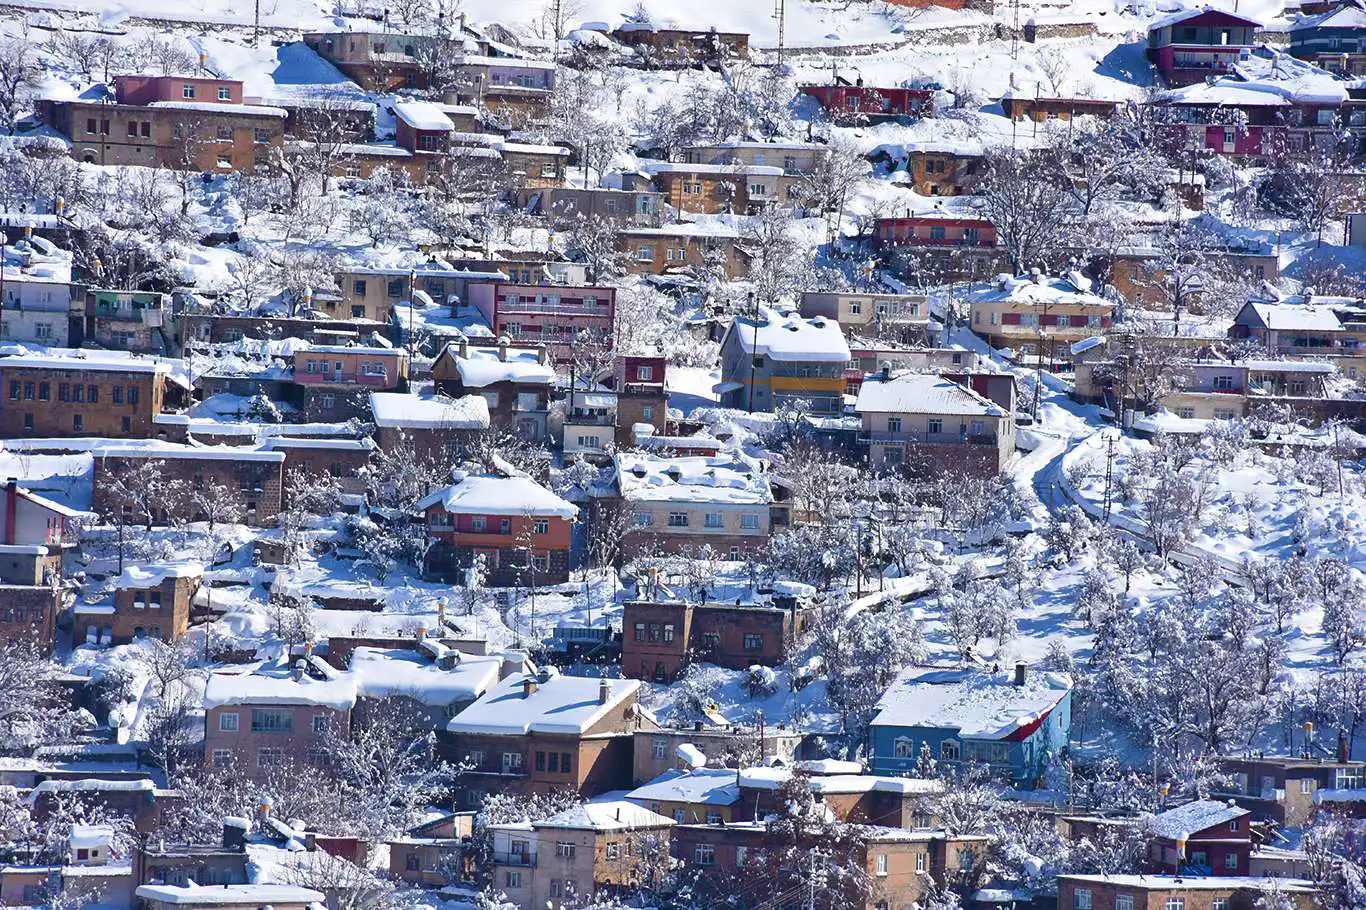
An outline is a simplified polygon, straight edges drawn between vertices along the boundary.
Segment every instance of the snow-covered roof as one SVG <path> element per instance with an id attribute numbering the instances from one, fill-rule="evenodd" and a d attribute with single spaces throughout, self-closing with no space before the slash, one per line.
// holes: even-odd
<path id="1" fill-rule="evenodd" d="M 260 105 L 182 101 L 152 101 L 147 107 L 183 110 L 217 114 L 232 114 L 277 117 L 282 119 L 288 117 L 288 113 L 284 108 Z"/>
<path id="2" fill-rule="evenodd" d="M 486 474 L 474 475 L 456 471 L 454 483 L 425 497 L 414 506 L 416 510 L 423 511 L 438 505 L 447 513 L 475 515 L 509 515 L 543 517 L 557 517 L 573 520 L 578 514 L 578 508 L 524 475 L 500 476 Z"/>
<path id="3" fill-rule="evenodd" d="M 736 770 L 721 768 L 697 768 L 691 771 L 670 770 L 626 794 L 626 799 L 641 803 L 658 802 L 678 802 L 711 805 L 731 805 L 739 800 L 740 794 Z"/>
<path id="4" fill-rule="evenodd" d="M 1196 800 L 1154 815 L 1149 821 L 1148 829 L 1153 835 L 1174 840 L 1187 838 L 1215 826 L 1249 815 L 1249 810 L 1241 808 L 1234 803 L 1212 800 Z"/>
<path id="5" fill-rule="evenodd" d="M 480 388 L 499 382 L 549 385 L 554 379 L 555 374 L 552 366 L 542 362 L 541 349 L 507 346 L 505 359 L 500 356 L 500 349 L 496 346 L 467 346 L 465 354 L 461 356 L 458 346 L 448 345 L 444 353 L 454 359 L 463 385 L 474 388 Z"/>
<path id="6" fill-rule="evenodd" d="M 1266 106 L 1283 106 L 1293 104 L 1307 104 L 1339 106 L 1348 98 L 1348 84 L 1322 68 L 1275 49 L 1263 46 L 1242 57 L 1232 64 L 1231 73 L 1213 80 L 1167 91 L 1158 95 L 1158 101 L 1183 105 Z"/>
<path id="7" fill-rule="evenodd" d="M 910 667 L 901 672 L 879 701 L 872 725 L 913 728 L 950 728 L 967 738 L 996 740 L 1009 738 L 1018 731 L 1042 719 L 1065 697 L 1072 687 L 1071 679 L 1063 674 L 1048 672 L 1027 672 L 1024 685 L 1015 686 L 1013 674 L 966 668 L 930 667 Z"/>
<path id="8" fill-rule="evenodd" d="M 305 674 L 296 680 L 290 673 L 270 675 L 264 673 L 242 674 L 215 673 L 210 676 L 205 689 L 203 703 L 206 709 L 233 705 L 292 705 L 325 707 L 340 710 L 350 710 L 355 704 L 358 689 L 353 679 L 347 677 L 319 680 Z"/>
<path id="9" fill-rule="evenodd" d="M 857 761 L 843 760 L 827 758 L 801 761 L 797 762 L 795 768 L 813 774 L 823 775 L 860 774 L 864 771 L 862 764 Z"/>
<path id="10" fill-rule="evenodd" d="M 938 780 L 861 774 L 835 774 L 809 777 L 807 784 L 813 792 L 828 794 L 849 794 L 871 792 L 881 792 L 905 795 L 941 793 L 944 788 L 943 782 Z M 753 767 L 740 770 L 740 786 L 751 789 L 776 790 L 788 781 L 793 773 L 790 769 L 777 767 Z"/>
<path id="11" fill-rule="evenodd" d="M 69 846 L 74 849 L 101 847 L 109 844 L 114 839 L 114 830 L 111 825 L 103 824 L 72 824 L 69 840 Z"/>
<path id="12" fill-rule="evenodd" d="M 440 105 L 431 102 L 419 101 L 408 101 L 398 103 L 393 106 L 394 115 L 413 128 L 418 130 L 454 132 L 454 125 Z"/>
<path id="13" fill-rule="evenodd" d="M 845 363 L 853 358 L 840 325 L 835 320 L 822 317 L 803 318 L 795 312 L 783 313 L 767 308 L 761 308 L 757 328 L 753 318 L 737 316 L 729 329 L 746 353 L 765 355 L 777 361 L 800 362 Z"/>
<path id="14" fill-rule="evenodd" d="M 128 566 L 113 582 L 116 589 L 146 589 L 159 586 L 164 580 L 174 578 L 201 577 L 204 572 L 204 564 L 195 562 L 170 563 Z"/>
<path id="15" fill-rule="evenodd" d="M 772 502 L 773 496 L 767 475 L 758 462 L 744 455 L 663 457 L 651 453 L 617 453 L 615 458 L 616 478 L 622 498 L 631 503 L 650 502 L 733 504 L 766 504 Z"/>
<path id="16" fill-rule="evenodd" d="M 1262 28 L 1261 23 L 1229 11 L 1209 5 L 1199 7 L 1182 9 L 1154 20 L 1149 25 L 1149 32 L 1178 24 L 1209 13 L 1220 14 L 1257 28 Z"/>
<path id="17" fill-rule="evenodd" d="M 265 907 L 276 904 L 300 904 L 305 905 L 322 904 L 326 899 L 325 894 L 311 889 L 289 885 L 267 884 L 247 884 L 204 886 L 152 885 L 139 885 L 135 893 L 138 899 L 168 904 L 248 906 Z"/>
<path id="18" fill-rule="evenodd" d="M 512 674 L 450 721 L 446 729 L 453 733 L 524 735 L 530 732 L 580 735 L 638 691 L 640 684 L 637 680 L 567 676 L 552 669 L 536 674 Z M 600 699 L 600 691 L 605 682 L 608 696 L 604 704 Z M 529 696 L 525 691 L 527 680 L 535 685 Z"/>
<path id="19" fill-rule="evenodd" d="M 782 168 L 773 166 L 735 164 L 711 164 L 651 161 L 642 164 L 642 170 L 650 174 L 665 174 L 669 173 L 721 175 L 734 174 L 749 176 L 763 176 L 782 177 L 785 172 Z"/>
<path id="20" fill-rule="evenodd" d="M 172 364 L 165 360 L 114 351 L 101 351 L 81 349 L 49 348 L 41 352 L 19 353 L 0 357 L 0 369 L 13 368 L 152 373 L 167 374 L 171 372 Z"/>
<path id="21" fill-rule="evenodd" d="M 35 798 L 38 794 L 60 792 L 151 792 L 157 789 L 153 781 L 146 778 L 127 780 L 111 780 L 98 778 L 71 780 L 46 780 L 39 783 L 30 791 L 30 799 Z"/>
<path id="22" fill-rule="evenodd" d="M 501 56 L 495 57 L 467 54 L 454 57 L 453 62 L 457 65 L 465 66 L 518 68 L 548 70 L 554 71 L 558 65 L 554 62 L 515 57 L 507 57 Z"/>
<path id="23" fill-rule="evenodd" d="M 1252 359 L 1251 359 L 1232 364 L 1236 366 L 1243 366 L 1252 371 L 1267 372 L 1298 373 L 1327 374 L 1335 373 L 1337 369 L 1335 365 L 1327 362 Z"/>
<path id="24" fill-rule="evenodd" d="M 1314 29 L 1331 29 L 1366 30 L 1366 8 L 1349 3 L 1344 3 L 1326 12 L 1317 15 L 1300 17 L 1291 27 L 1290 32 L 1304 31 Z"/>
<path id="25" fill-rule="evenodd" d="M 1155 891 L 1212 890 L 1221 891 L 1239 889 L 1248 889 L 1305 893 L 1317 890 L 1313 883 L 1296 879 L 1244 876 L 1200 876 L 1192 875 L 1180 876 L 1145 874 L 1119 874 L 1097 875 L 1059 874 L 1059 879 Z"/>
<path id="26" fill-rule="evenodd" d="M 365 647 L 357 647 L 352 657 L 349 669 L 355 680 L 357 694 L 362 697 L 381 698 L 408 696 L 428 706 L 446 706 L 461 701 L 476 699 L 497 682 L 502 662 L 501 655 L 462 655 L 453 669 L 443 669 L 429 657 L 412 650 Z"/>
<path id="27" fill-rule="evenodd" d="M 568 157 L 570 153 L 569 149 L 564 146 L 521 142 L 502 141 L 493 146 L 498 150 L 506 154 L 551 155 L 557 157 Z"/>
<path id="28" fill-rule="evenodd" d="M 456 399 L 438 394 L 416 394 L 381 392 L 371 392 L 370 399 L 373 421 L 378 427 L 425 429 L 487 429 L 491 423 L 487 403 L 481 396 L 471 395 Z"/>
<path id="29" fill-rule="evenodd" d="M 602 832 L 622 831 L 635 829 L 668 827 L 674 824 L 673 820 L 625 800 L 606 800 L 597 802 L 586 802 L 532 823 L 535 828 L 575 829 Z"/>
<path id="30" fill-rule="evenodd" d="M 397 359 L 406 359 L 408 352 L 400 348 L 358 345 L 319 345 L 310 344 L 300 347 L 294 351 L 295 358 L 312 353 L 339 354 L 349 354 L 369 356 L 391 356 Z"/>
<path id="31" fill-rule="evenodd" d="M 1279 331 L 1304 331 L 1337 332 L 1343 331 L 1343 327 L 1336 313 L 1329 307 L 1252 302 L 1247 305 L 1267 329 Z"/>
<path id="32" fill-rule="evenodd" d="M 855 406 L 857 413 L 906 413 L 960 416 L 981 416 L 1004 417 L 1007 413 L 992 401 L 957 383 L 932 374 L 905 372 L 884 380 L 878 373 L 867 377 L 860 387 Z"/>
<path id="33" fill-rule="evenodd" d="M 1046 306 L 1074 305 L 1093 306 L 1113 312 L 1114 304 L 1091 292 L 1091 281 L 1077 272 L 1070 272 L 1066 277 L 1050 276 L 1035 276 L 1013 277 L 1002 275 L 987 287 L 970 295 L 970 302 L 1003 302 L 1030 309 Z"/>

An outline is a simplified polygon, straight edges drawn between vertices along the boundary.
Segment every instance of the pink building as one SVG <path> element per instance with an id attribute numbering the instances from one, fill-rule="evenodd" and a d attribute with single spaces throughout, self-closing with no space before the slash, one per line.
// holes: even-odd
<path id="1" fill-rule="evenodd" d="M 345 735 L 349 729 L 350 717 L 358 693 L 352 679 L 309 674 L 312 664 L 302 659 L 292 672 L 237 674 L 215 674 L 209 677 L 203 702 L 206 710 L 204 752 L 206 762 L 219 767 L 236 767 L 246 778 L 261 779 L 294 763 L 323 764 L 327 761 L 324 743 L 329 734 Z"/>
<path id="2" fill-rule="evenodd" d="M 155 102 L 177 102 L 243 104 L 243 85 L 241 81 L 207 78 L 171 76 L 122 75 L 115 78 L 116 101 L 120 104 L 145 106 Z"/>
<path id="3" fill-rule="evenodd" d="M 615 307 L 615 288 L 587 286 L 545 286 L 499 283 L 480 283 L 469 286 L 469 303 L 479 311 L 496 334 L 521 343 L 544 343 L 556 359 L 568 359 L 573 342 L 586 332 L 590 340 L 606 349 L 612 348 Z"/>
<path id="4" fill-rule="evenodd" d="M 989 220 L 943 215 L 927 216 L 878 218 L 874 230 L 873 244 L 875 249 L 901 245 L 912 246 L 938 246 L 993 247 L 997 246 L 997 234 L 994 226 Z"/>
<path id="5" fill-rule="evenodd" d="M 398 388 L 406 382 L 408 374 L 408 359 L 405 350 L 379 347 L 314 346 L 294 352 L 294 382 L 307 386 L 338 386 L 363 387 L 369 390 L 388 390 Z"/>

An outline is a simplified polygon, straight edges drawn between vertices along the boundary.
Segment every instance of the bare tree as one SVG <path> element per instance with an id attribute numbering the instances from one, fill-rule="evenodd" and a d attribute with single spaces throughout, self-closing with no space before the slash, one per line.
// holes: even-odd
<path id="1" fill-rule="evenodd" d="M 16 122 L 41 82 L 41 70 L 38 63 L 36 49 L 29 39 L 25 29 L 19 36 L 0 41 L 0 125 L 9 133 L 13 133 Z"/>
<path id="2" fill-rule="evenodd" d="M 1039 157 L 1005 150 L 987 155 L 988 176 L 981 199 L 983 213 L 992 223 L 1014 270 L 1021 273 L 1031 267 L 1044 265 L 1046 255 L 1053 251 L 1062 237 L 1067 223 L 1070 192 L 1067 179 Z"/>

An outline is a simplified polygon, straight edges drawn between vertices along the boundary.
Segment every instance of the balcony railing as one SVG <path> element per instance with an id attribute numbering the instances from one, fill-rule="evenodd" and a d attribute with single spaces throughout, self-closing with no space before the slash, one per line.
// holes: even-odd
<path id="1" fill-rule="evenodd" d="M 958 238 L 936 238 L 920 236 L 907 237 L 903 236 L 884 239 L 882 242 L 887 245 L 908 246 L 951 247 L 970 248 L 991 248 L 997 245 L 994 239 L 984 237 L 970 238 L 966 237 Z"/>
<path id="2" fill-rule="evenodd" d="M 617 419 L 612 415 L 566 415 L 565 420 L 565 427 L 614 427 Z"/>
<path id="3" fill-rule="evenodd" d="M 664 382 L 625 382 L 623 386 L 622 392 L 627 395 L 660 395 L 664 394 L 665 386 Z"/>
<path id="4" fill-rule="evenodd" d="M 584 303 L 569 303 L 563 302 L 555 303 L 520 300 L 516 302 L 501 299 L 496 306 L 499 313 L 554 314 L 562 314 L 600 317 L 604 319 L 612 318 L 612 309 L 607 300 L 603 299 L 591 306 Z"/>
<path id="5" fill-rule="evenodd" d="M 514 866 L 531 868 L 536 866 L 536 854 L 530 853 L 493 851 L 493 860 L 496 865 Z"/>

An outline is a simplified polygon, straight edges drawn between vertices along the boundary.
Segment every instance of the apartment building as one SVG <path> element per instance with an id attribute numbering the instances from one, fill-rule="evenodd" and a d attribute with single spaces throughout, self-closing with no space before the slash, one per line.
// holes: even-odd
<path id="1" fill-rule="evenodd" d="M 630 527 L 622 542 L 626 553 L 687 552 L 706 546 L 722 558 L 738 559 L 757 552 L 770 538 L 776 498 L 767 472 L 757 461 L 739 453 L 714 457 L 692 456 L 671 457 L 646 453 L 620 452 L 614 458 L 614 480 L 619 506 L 629 517 Z"/>
<path id="2" fill-rule="evenodd" d="M 1112 325 L 1115 304 L 1091 292 L 1091 282 L 1073 271 L 1064 277 L 1052 277 L 1039 274 L 1019 278 L 1001 277 L 993 285 L 969 294 L 969 323 L 974 333 L 986 339 L 993 347 L 1012 349 L 1017 356 L 1046 358 L 1050 366 L 1069 360 L 1071 344 L 1104 332 Z"/>
<path id="3" fill-rule="evenodd" d="M 117 351 L 157 355 L 179 355 L 181 348 L 181 340 L 173 319 L 171 298 L 169 294 L 105 289 L 92 289 L 87 291 L 85 299 L 83 337 L 98 346 Z"/>
<path id="4" fill-rule="evenodd" d="M 1085 910 L 1089 908 L 1128 908 L 1142 910 L 1253 910 L 1271 900 L 1301 910 L 1311 910 L 1318 906 L 1317 891 L 1310 882 L 1277 878 L 1176 876 L 1172 875 L 1082 875 L 1064 874 L 1058 876 L 1057 910 Z"/>
<path id="5" fill-rule="evenodd" d="M 0 409 L 0 432 L 7 438 L 42 437 L 100 437 L 149 438 L 155 435 L 154 418 L 162 412 L 173 368 L 168 361 L 104 351 L 50 349 L 46 352 L 0 357 L 0 388 L 4 388 L 4 405 Z"/>
<path id="6" fill-rule="evenodd" d="M 498 125 L 516 127 L 535 117 L 546 114 L 556 83 L 556 62 L 515 57 L 468 54 L 457 59 L 458 83 L 455 100 L 459 103 L 474 106 L 486 111 Z"/>
<path id="7" fill-rule="evenodd" d="M 602 219 L 618 221 L 626 225 L 642 227 L 661 227 L 663 219 L 663 195 L 651 189 L 622 189 L 603 187 L 556 187 L 542 190 L 531 205 L 532 211 L 546 214 L 557 228 L 570 228 L 581 219 Z"/>
<path id="8" fill-rule="evenodd" d="M 424 515 L 429 546 L 424 556 L 424 576 L 453 580 L 465 579 L 467 571 L 480 564 L 486 584 L 498 586 L 559 584 L 568 580 L 573 524 L 579 509 L 524 475 L 470 474 L 458 470 L 453 472 L 454 483 L 419 500 L 414 509 Z"/>
<path id="9" fill-rule="evenodd" d="M 883 371 L 866 378 L 860 386 L 854 410 L 862 421 L 858 439 L 870 467 L 906 471 L 919 475 L 932 475 L 951 470 L 988 475 L 998 474 L 1015 452 L 1014 408 L 1004 407 L 959 382 L 935 374 Z"/>
<path id="10" fill-rule="evenodd" d="M 476 345 L 464 340 L 446 345 L 431 368 L 435 392 L 456 399 L 469 395 L 477 395 L 486 401 L 491 425 L 512 431 L 531 441 L 546 439 L 550 389 L 556 376 L 548 351 L 542 344 L 535 347 L 515 346 L 507 339 L 501 337 L 496 345 Z"/>
<path id="11" fill-rule="evenodd" d="M 476 309 L 496 334 L 518 344 L 543 344 L 556 360 L 569 360 L 576 347 L 586 345 L 609 351 L 613 344 L 616 289 L 607 287 L 585 286 L 542 286 L 499 282 L 470 284 L 468 288 L 468 303 Z"/>
<path id="12" fill-rule="evenodd" d="M 787 176 L 781 167 L 738 164 L 712 164 L 668 162 L 649 162 L 644 165 L 662 199 L 677 212 L 696 214 L 753 214 L 767 207 L 791 201 L 797 179 Z"/>
<path id="13" fill-rule="evenodd" d="M 1230 786 L 1215 788 L 1212 797 L 1232 800 L 1252 813 L 1253 819 L 1270 821 L 1282 826 L 1300 827 L 1310 824 L 1325 796 L 1366 789 L 1366 763 L 1350 760 L 1348 742 L 1339 734 L 1336 752 L 1306 751 L 1296 756 L 1273 756 L 1251 755 L 1220 758 L 1220 767 L 1229 776 Z"/>
<path id="14" fill-rule="evenodd" d="M 983 280 L 1007 268 L 1007 259 L 999 244 L 995 227 L 990 221 L 967 214 L 957 215 L 936 212 L 902 217 L 878 218 L 875 223 L 871 246 L 901 277 L 933 283 L 969 280 Z"/>
<path id="15" fill-rule="evenodd" d="M 372 392 L 401 391 L 407 387 L 409 362 L 407 351 L 390 347 L 313 345 L 293 351 L 293 380 L 301 391 L 301 407 L 308 420 L 325 422 L 343 422 L 354 417 L 362 417 L 369 413 L 369 397 Z"/>
<path id="16" fill-rule="evenodd" d="M 745 669 L 753 665 L 776 666 L 784 660 L 795 637 L 804 632 L 809 619 L 807 606 L 794 603 L 789 607 L 757 605 L 701 604 L 679 601 L 637 600 L 626 603 L 622 619 L 623 636 L 621 664 L 623 676 L 666 684 L 677 679 L 694 659 L 734 669 Z"/>
<path id="17" fill-rule="evenodd" d="M 493 841 L 493 885 L 520 907 L 549 907 L 591 900 L 595 894 L 656 886 L 666 877 L 670 866 L 669 834 L 674 821 L 623 799 L 584 804 L 529 823 L 491 825 Z"/>
<path id="18" fill-rule="evenodd" d="M 780 167 L 786 175 L 810 174 L 821 168 L 829 154 L 829 146 L 821 143 L 807 142 L 776 142 L 728 141 L 688 147 L 683 151 L 687 163 L 732 166 L 736 164 L 753 167 Z"/>
<path id="19" fill-rule="evenodd" d="M 205 720 L 204 759 L 208 766 L 232 769 L 249 779 L 266 779 L 272 774 L 287 773 L 291 763 L 325 765 L 328 760 L 323 741 L 330 735 L 346 735 L 350 726 L 350 716 L 357 697 L 353 679 L 319 673 L 313 665 L 302 660 L 293 670 L 278 669 L 244 673 L 215 673 L 210 675 L 204 694 Z"/>
<path id="20" fill-rule="evenodd" d="M 626 254 L 624 265 L 626 272 L 633 275 L 672 275 L 700 280 L 711 271 L 720 272 L 730 281 L 748 276 L 751 256 L 743 247 L 741 235 L 733 229 L 709 225 L 702 228 L 685 222 L 656 228 L 630 227 L 619 232 L 617 240 L 618 250 Z"/>
<path id="21" fill-rule="evenodd" d="M 819 317 L 836 320 L 847 334 L 874 334 L 880 337 L 892 334 L 923 339 L 929 336 L 932 330 L 932 317 L 929 297 L 917 294 L 888 294 L 847 291 L 826 292 L 810 291 L 802 293 L 799 314 L 808 319 Z"/>
<path id="22" fill-rule="evenodd" d="M 837 414 L 841 412 L 845 374 L 852 357 L 839 323 L 820 315 L 806 320 L 795 312 L 783 313 L 761 306 L 756 316 L 736 317 L 727 328 L 721 342 L 721 382 L 718 389 L 722 406 L 759 411 L 775 411 L 787 405 L 802 402 L 815 414 Z"/>
<path id="23" fill-rule="evenodd" d="M 507 275 L 491 265 L 482 269 L 455 268 L 445 263 L 428 261 L 405 268 L 350 268 L 337 273 L 335 277 L 338 292 L 335 297 L 315 295 L 313 306 L 336 318 L 370 321 L 387 324 L 393 321 L 395 309 L 401 302 L 411 299 L 415 291 L 424 294 L 435 304 L 455 308 L 468 300 L 468 287 L 474 283 L 492 283 L 509 280 Z"/>
<path id="24" fill-rule="evenodd" d="M 49 126 L 71 142 L 71 156 L 90 164 L 177 168 L 222 173 L 231 171 L 248 172 L 266 162 L 271 149 L 280 146 L 287 112 L 281 108 L 243 102 L 241 81 L 197 77 L 128 75 L 115 77 L 114 102 L 43 99 L 38 106 L 39 116 Z"/>
<path id="25" fill-rule="evenodd" d="M 1148 28 L 1147 57 L 1152 61 L 1167 84 L 1175 86 L 1189 85 L 1204 82 L 1208 76 L 1229 72 L 1238 63 L 1240 56 L 1253 48 L 1256 32 L 1263 26 L 1259 22 L 1224 10 L 1209 8 L 1192 8 L 1181 10 L 1153 21 Z"/>
<path id="26" fill-rule="evenodd" d="M 634 680 L 578 677 L 561 674 L 551 666 L 534 673 L 517 673 L 506 677 L 448 723 L 440 747 L 447 759 L 468 763 L 471 767 L 456 784 L 461 793 L 456 805 L 477 807 L 488 792 L 519 792 L 542 793 L 570 787 L 587 797 L 630 785 L 633 731 L 657 727 L 637 707 L 640 683 Z"/>
<path id="27" fill-rule="evenodd" d="M 666 427 L 668 398 L 666 381 L 667 363 L 663 356 L 626 355 L 615 357 L 611 387 L 617 394 L 616 427 L 616 441 L 619 446 L 634 444 L 635 438 L 634 428 L 642 424 L 651 426 L 657 434 L 664 434 Z"/>

